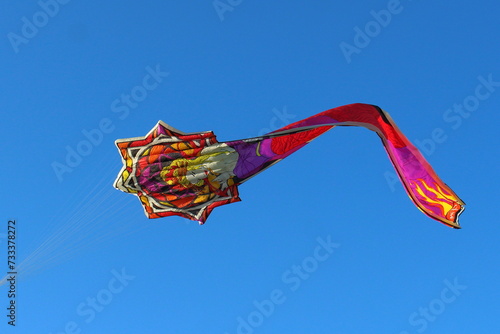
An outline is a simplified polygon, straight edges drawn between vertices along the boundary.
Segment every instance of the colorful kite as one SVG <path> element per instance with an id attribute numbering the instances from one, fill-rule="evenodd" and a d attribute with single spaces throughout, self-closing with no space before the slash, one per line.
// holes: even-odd
<path id="1" fill-rule="evenodd" d="M 160 121 L 145 137 L 141 137 L 117 140 L 116 144 L 122 156 L 124 166 L 113 185 L 119 190 L 137 195 L 144 207 L 146 215 L 150 218 L 155 218 L 176 215 L 204 223 L 211 212 L 215 207 L 239 201 L 238 190 L 239 185 L 303 147 L 315 138 L 336 126 L 361 126 L 374 131 L 379 135 L 393 165 L 409 196 L 417 207 L 428 216 L 451 227 L 460 228 L 458 217 L 464 209 L 464 202 L 444 183 L 440 179 L 419 151 L 409 141 L 397 127 L 388 114 L 376 106 L 364 104 L 352 104 L 328 110 L 316 115 L 289 125 L 260 137 L 219 143 L 212 131 L 187 134 L 175 129 Z"/>

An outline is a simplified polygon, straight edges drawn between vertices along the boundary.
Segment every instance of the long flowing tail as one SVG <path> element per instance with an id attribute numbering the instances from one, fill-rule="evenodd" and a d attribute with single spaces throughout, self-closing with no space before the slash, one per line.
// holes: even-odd
<path id="1" fill-rule="evenodd" d="M 248 150 L 248 146 L 259 145 L 255 150 L 260 158 L 260 163 L 252 165 L 252 169 L 240 174 L 240 184 L 301 148 L 320 135 L 336 126 L 361 126 L 376 132 L 381 139 L 385 149 L 397 173 L 409 196 L 417 207 L 428 216 L 454 228 L 460 228 L 458 221 L 459 215 L 465 209 L 465 204 L 437 175 L 431 166 L 413 144 L 402 133 L 388 114 L 377 106 L 364 104 L 352 104 L 328 110 L 284 127 L 261 137 L 240 141 L 226 142 L 238 152 Z"/>

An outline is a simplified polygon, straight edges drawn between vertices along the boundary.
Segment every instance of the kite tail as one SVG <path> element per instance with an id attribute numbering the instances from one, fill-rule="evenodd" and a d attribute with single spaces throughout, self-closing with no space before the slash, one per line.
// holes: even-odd
<path id="1" fill-rule="evenodd" d="M 328 110 L 316 115 L 289 125 L 269 134 L 272 138 L 272 151 L 282 158 L 296 151 L 318 136 L 336 126 L 361 126 L 376 132 L 380 137 L 392 163 L 407 193 L 417 207 L 428 216 L 454 228 L 460 228 L 458 221 L 459 215 L 464 209 L 465 204 L 438 176 L 416 147 L 407 139 L 387 113 L 377 106 L 364 104 L 352 104 Z"/>

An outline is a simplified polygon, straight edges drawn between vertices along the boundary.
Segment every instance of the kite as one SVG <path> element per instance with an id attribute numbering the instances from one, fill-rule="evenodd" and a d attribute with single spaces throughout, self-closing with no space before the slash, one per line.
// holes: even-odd
<path id="1" fill-rule="evenodd" d="M 466 204 L 439 178 L 420 152 L 401 132 L 387 113 L 377 106 L 357 103 L 334 108 L 289 125 L 259 137 L 225 142 L 218 142 L 213 132 L 184 133 L 160 121 L 146 136 L 116 140 L 116 144 L 122 157 L 123 166 L 113 186 L 119 190 L 137 195 L 144 208 L 147 217 L 154 218 L 176 215 L 197 221 L 203 225 L 213 209 L 219 206 L 239 201 L 238 186 L 254 176 L 300 149 L 317 137 L 336 126 L 362 126 L 377 133 L 407 193 L 416 206 L 428 216 L 450 227 L 460 228 L 458 219 Z"/>

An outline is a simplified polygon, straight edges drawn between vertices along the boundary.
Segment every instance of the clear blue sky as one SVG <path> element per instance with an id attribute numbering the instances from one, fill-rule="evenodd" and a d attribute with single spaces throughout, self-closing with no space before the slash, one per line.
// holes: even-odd
<path id="1" fill-rule="evenodd" d="M 237 333 L 397 333 L 499 333 L 500 293 L 498 195 L 500 79 L 498 1 L 434 1 L 278 1 L 258 2 L 242 0 L 198 1 L 123 1 L 116 3 L 45 0 L 1 3 L 1 88 L 2 216 L 0 223 L 0 249 L 1 277 L 7 272 L 7 221 L 15 218 L 17 231 L 16 329 L 7 324 L 8 284 L 0 287 L 0 333 L 176 333 L 232 334 Z M 241 202 L 215 209 L 204 227 L 178 216 L 148 221 L 137 198 L 111 188 L 122 161 L 113 143 L 116 139 L 145 135 L 159 119 L 185 132 L 213 130 L 221 141 L 251 137 L 334 107 L 355 102 L 375 104 L 388 111 L 408 138 L 422 147 L 425 155 L 442 179 L 468 204 L 461 218 L 462 230 L 453 230 L 430 219 L 415 208 L 399 183 L 393 183 L 392 168 L 376 134 L 361 128 L 337 128 L 240 187 Z"/>

